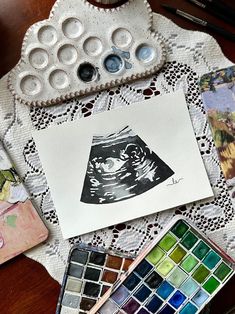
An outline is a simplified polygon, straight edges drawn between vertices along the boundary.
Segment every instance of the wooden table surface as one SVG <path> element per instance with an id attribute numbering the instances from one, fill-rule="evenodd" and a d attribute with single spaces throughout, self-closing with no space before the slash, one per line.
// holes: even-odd
<path id="1" fill-rule="evenodd" d="M 5 314 L 50 314 L 55 313 L 56 304 L 60 289 L 59 284 L 51 278 L 43 266 L 21 255 L 1 266 L 0 267 L 0 313 Z M 17 62 L 20 57 L 21 45 L 24 34 L 29 26 L 38 21 L 47 18 L 51 8 L 55 0 L 0 0 L 0 77 L 7 73 Z M 163 14 L 182 27 L 189 29 L 204 31 L 204 28 L 193 24 L 171 14 L 161 8 L 160 3 L 172 4 L 176 7 L 213 22 L 235 33 L 235 27 L 227 25 L 223 22 L 209 15 L 200 9 L 189 3 L 185 0 L 176 0 L 172 1 L 168 0 L 149 0 L 154 11 Z M 224 314 L 235 305 L 234 290 L 235 292 L 235 278 L 233 278 L 219 294 L 212 303 L 211 314 Z M 228 41 L 221 36 L 210 32 L 216 38 L 224 53 L 231 61 L 235 62 L 235 42 Z M 231 1 L 228 0 L 224 1 L 235 7 L 235 3 Z M 235 310 L 229 314 L 235 313 Z"/>

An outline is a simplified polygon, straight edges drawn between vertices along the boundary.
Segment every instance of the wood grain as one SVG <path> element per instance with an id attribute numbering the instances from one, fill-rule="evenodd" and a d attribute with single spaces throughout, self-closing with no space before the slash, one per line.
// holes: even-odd
<path id="1" fill-rule="evenodd" d="M 0 267 L 0 313 L 7 314 L 50 314 L 55 313 L 55 310 L 60 288 L 59 284 L 51 278 L 43 266 L 21 255 Z M 24 35 L 27 29 L 34 23 L 48 17 L 51 8 L 56 0 L 0 0 L 0 37 L 1 41 L 0 58 L 0 77 L 7 73 L 17 62 L 20 57 L 21 46 Z M 222 314 L 235 305 L 234 295 L 235 287 L 235 278 L 233 278 L 219 294 L 219 296 L 213 300 L 211 314 Z M 185 10 L 195 15 L 213 22 L 230 31 L 235 32 L 235 28 L 213 17 L 185 1 L 179 0 L 172 1 L 168 0 L 163 0 L 163 2 Z M 182 27 L 195 30 L 203 31 L 204 29 L 171 14 L 166 12 L 160 5 L 161 1 L 155 0 L 149 0 L 154 11 L 163 14 Z M 235 43 L 224 39 L 222 36 L 211 33 L 218 41 L 225 55 L 235 63 Z M 226 0 L 226 2 L 235 7 L 235 3 Z"/>

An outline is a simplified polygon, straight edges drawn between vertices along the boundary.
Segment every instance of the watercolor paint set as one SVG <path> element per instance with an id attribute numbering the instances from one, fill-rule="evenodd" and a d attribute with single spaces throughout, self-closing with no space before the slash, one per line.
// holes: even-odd
<path id="1" fill-rule="evenodd" d="M 125 272 L 126 272 L 133 261 L 133 256 L 129 255 L 124 255 L 113 251 L 87 246 L 80 244 L 81 245 L 76 245 L 72 248 L 68 258 L 68 262 L 63 281 L 60 295 L 56 312 L 58 314 L 88 313 L 97 302 L 120 277 Z"/>
<path id="2" fill-rule="evenodd" d="M 216 294 L 234 274 L 234 261 L 208 239 L 198 230 L 185 220 L 180 217 L 175 219 L 151 245 L 141 253 L 139 257 L 135 260 L 128 270 L 92 309 L 89 313 L 93 314 L 97 313 L 102 314 L 150 314 L 154 313 L 165 314 L 171 314 L 175 313 L 186 314 L 192 314 L 199 313 L 204 307 Z"/>

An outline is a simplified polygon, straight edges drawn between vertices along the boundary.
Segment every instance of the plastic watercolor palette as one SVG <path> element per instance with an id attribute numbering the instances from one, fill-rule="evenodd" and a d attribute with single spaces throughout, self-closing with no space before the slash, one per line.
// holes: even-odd
<path id="1" fill-rule="evenodd" d="M 55 4 L 48 19 L 35 24 L 28 30 L 23 41 L 21 58 L 18 64 L 9 75 L 9 87 L 16 99 L 26 104 L 44 106 L 57 104 L 75 97 L 107 88 L 150 75 L 160 69 L 166 60 L 166 52 L 159 35 L 152 31 L 152 12 L 147 0 L 130 0 L 122 6 L 112 9 L 101 9 L 91 4 L 86 0 L 58 0 Z"/>
<path id="2" fill-rule="evenodd" d="M 119 254 L 113 251 L 109 251 L 82 245 L 75 245 L 70 252 L 62 286 L 56 313 L 59 314 L 88 313 L 91 309 L 109 288 L 113 286 L 114 282 L 126 271 L 133 261 L 133 257 L 129 255 L 125 255 Z"/>
<path id="3" fill-rule="evenodd" d="M 198 230 L 182 219 L 177 218 L 166 230 L 163 235 L 151 244 L 137 259 L 131 266 L 126 274 L 124 274 L 114 288 L 112 292 L 107 292 L 99 302 L 89 313 L 110 314 L 149 314 L 153 313 L 166 314 L 180 313 L 181 314 L 192 314 L 199 313 L 202 309 L 215 295 L 225 284 L 234 273 L 234 262 L 211 242 L 202 235 Z"/>

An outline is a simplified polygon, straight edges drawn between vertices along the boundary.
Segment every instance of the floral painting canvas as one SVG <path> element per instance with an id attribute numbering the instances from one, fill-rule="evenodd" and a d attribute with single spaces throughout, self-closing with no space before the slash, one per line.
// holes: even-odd
<path id="1" fill-rule="evenodd" d="M 29 249 L 43 241 L 47 238 L 48 232 L 46 228 L 29 198 L 29 196 L 21 180 L 13 166 L 1 143 L 0 144 L 0 264 L 1 264 L 13 257 Z"/>
<path id="2" fill-rule="evenodd" d="M 235 176 L 235 66 L 233 66 L 228 68 L 207 74 L 203 76 L 200 83 L 204 105 L 208 115 L 208 119 L 210 124 L 215 145 L 217 149 L 222 169 L 226 179 L 233 181 Z"/>

